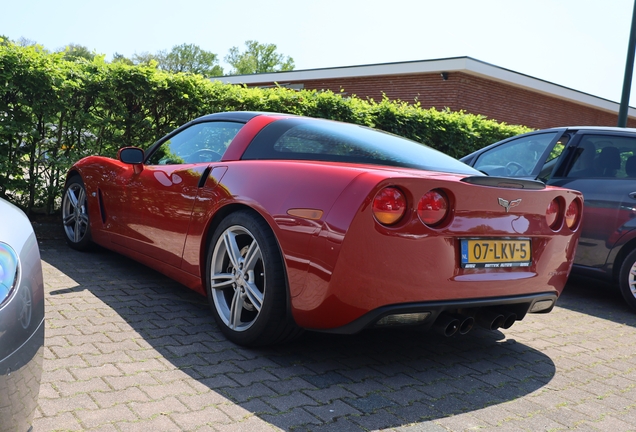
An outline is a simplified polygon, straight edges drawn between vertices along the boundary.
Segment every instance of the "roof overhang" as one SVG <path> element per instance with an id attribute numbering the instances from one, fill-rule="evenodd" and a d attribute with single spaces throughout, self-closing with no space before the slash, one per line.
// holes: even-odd
<path id="1" fill-rule="evenodd" d="M 378 64 L 327 68 L 258 74 L 217 77 L 212 79 L 226 83 L 251 85 L 255 84 L 296 82 L 310 80 L 381 76 L 459 72 L 480 77 L 536 92 L 616 114 L 619 112 L 620 104 L 612 101 L 519 73 L 468 57 L 456 57 L 443 59 Z M 636 109 L 630 107 L 628 113 L 629 117 L 636 117 Z"/>

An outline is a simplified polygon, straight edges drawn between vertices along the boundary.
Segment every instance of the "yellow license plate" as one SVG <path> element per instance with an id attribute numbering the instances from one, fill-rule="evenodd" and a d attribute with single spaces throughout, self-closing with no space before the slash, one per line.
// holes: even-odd
<path id="1" fill-rule="evenodd" d="M 526 267 L 530 265 L 531 261 L 531 244 L 530 239 L 461 239 L 461 268 L 487 268 L 518 267 L 516 266 Z"/>

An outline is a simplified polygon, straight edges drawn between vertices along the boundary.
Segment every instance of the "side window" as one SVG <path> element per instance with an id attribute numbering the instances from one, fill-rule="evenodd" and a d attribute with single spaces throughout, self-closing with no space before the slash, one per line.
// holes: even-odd
<path id="1" fill-rule="evenodd" d="M 575 178 L 582 178 L 586 177 L 601 178 L 636 178 L 636 139 L 627 137 L 617 136 L 591 135 L 586 135 L 581 140 L 576 150 L 576 156 L 566 177 Z"/>
<path id="2" fill-rule="evenodd" d="M 550 144 L 554 139 L 558 132 L 549 132 L 551 133 L 538 134 L 521 137 L 496 147 L 482 154 L 477 160 L 474 167 L 490 175 L 501 176 L 510 176 L 514 177 L 527 176 L 531 174 L 542 160 L 542 157 Z"/>
<path id="3" fill-rule="evenodd" d="M 220 160 L 232 140 L 244 124 L 232 122 L 206 122 L 193 125 L 166 140 L 151 154 L 146 163 L 150 165 L 159 165 L 182 164 L 212 162 Z"/>

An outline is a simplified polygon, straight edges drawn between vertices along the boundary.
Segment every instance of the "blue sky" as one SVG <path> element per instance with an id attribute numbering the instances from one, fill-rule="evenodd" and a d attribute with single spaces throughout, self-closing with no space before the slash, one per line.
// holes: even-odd
<path id="1" fill-rule="evenodd" d="M 0 12 L 0 33 L 13 39 L 28 38 L 53 51 L 71 43 L 83 45 L 111 59 L 115 51 L 130 57 L 135 53 L 156 52 L 184 43 L 192 43 L 218 55 L 225 70 L 231 69 L 222 60 L 232 46 L 242 48 L 246 40 L 277 44 L 279 52 L 295 59 L 296 70 L 466 56 L 620 103 L 634 0 L 393 0 L 389 1 L 353 0 L 184 0 L 177 1 L 115 0 L 100 2 L 88 0 L 21 0 L 4 3 Z M 636 107 L 636 90 L 632 90 L 630 105 Z"/>

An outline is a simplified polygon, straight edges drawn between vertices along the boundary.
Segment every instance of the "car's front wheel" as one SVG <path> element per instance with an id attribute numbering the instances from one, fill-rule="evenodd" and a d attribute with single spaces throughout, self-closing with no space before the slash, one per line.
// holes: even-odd
<path id="1" fill-rule="evenodd" d="M 636 310 L 636 250 L 634 250 L 626 257 L 621 266 L 619 277 L 619 286 L 622 296 L 631 307 Z"/>
<path id="2" fill-rule="evenodd" d="M 76 175 L 68 180 L 63 194 L 62 203 L 62 220 L 66 240 L 70 247 L 79 250 L 87 250 L 91 245 L 91 235 L 87 203 L 87 196 L 85 186 L 80 176 Z"/>
<path id="3" fill-rule="evenodd" d="M 240 211 L 231 214 L 224 219 L 216 229 L 209 246 L 206 269 L 206 285 L 209 302 L 216 321 L 224 335 L 234 343 L 247 346 L 266 345 L 286 341 L 299 334 L 299 330 L 287 312 L 287 296 L 286 279 L 281 255 L 273 233 L 265 221 L 248 211 Z"/>

